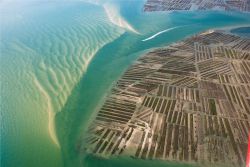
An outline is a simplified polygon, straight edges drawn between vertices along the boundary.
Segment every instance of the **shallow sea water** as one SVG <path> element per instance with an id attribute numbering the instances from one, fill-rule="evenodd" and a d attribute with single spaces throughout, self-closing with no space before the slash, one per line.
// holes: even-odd
<path id="1" fill-rule="evenodd" d="M 130 31 L 125 27 L 120 27 L 111 22 L 102 5 L 86 3 L 81 1 L 58 3 L 60 2 L 28 3 L 10 10 L 1 10 L 2 21 L 1 32 L 1 59 L 0 63 L 2 84 L 1 97 L 1 165 L 8 167 L 16 166 L 31 167 L 45 166 L 50 167 L 76 167 L 81 166 L 96 167 L 103 166 L 108 167 L 125 166 L 184 166 L 181 164 L 168 162 L 136 160 L 129 158 L 120 158 L 116 157 L 108 160 L 82 154 L 79 150 L 87 128 L 90 122 L 94 119 L 95 115 L 109 91 L 122 74 L 139 56 L 153 48 L 164 46 L 180 40 L 191 35 L 213 28 L 246 24 L 250 22 L 249 14 L 218 12 L 204 12 L 142 13 L 143 0 L 134 1 L 130 0 L 109 1 L 114 6 L 120 9 L 119 13 L 139 34 Z M 142 40 L 171 27 L 179 27 L 161 34 L 150 40 L 143 42 Z"/>
<path id="2" fill-rule="evenodd" d="M 243 26 L 243 27 L 232 29 L 230 32 L 234 34 L 235 34 L 244 38 L 250 38 L 250 26 Z"/>

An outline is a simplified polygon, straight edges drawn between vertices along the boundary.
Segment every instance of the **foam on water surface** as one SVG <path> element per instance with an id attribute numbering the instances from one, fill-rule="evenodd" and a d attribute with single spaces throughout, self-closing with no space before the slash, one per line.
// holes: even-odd
<path id="1" fill-rule="evenodd" d="M 155 34 L 147 38 L 142 40 L 144 42 L 152 39 L 158 36 L 163 33 L 168 32 L 174 29 L 178 28 L 178 26 L 176 27 L 174 27 L 166 29 Z"/>

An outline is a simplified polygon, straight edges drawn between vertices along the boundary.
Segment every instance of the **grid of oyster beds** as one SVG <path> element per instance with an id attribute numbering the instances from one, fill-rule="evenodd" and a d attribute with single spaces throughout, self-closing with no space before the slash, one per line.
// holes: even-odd
<path id="1" fill-rule="evenodd" d="M 250 12 L 250 0 L 147 0 L 147 1 L 144 6 L 144 11 L 148 12 L 157 11 L 164 11 L 183 10 L 212 10 L 214 9 L 219 10 L 236 10 L 244 12 Z"/>
<path id="2" fill-rule="evenodd" d="M 144 159 L 153 159 L 184 162 L 184 163 L 211 164 L 219 166 L 223 164 L 227 166 L 245 166 L 245 162 L 247 149 L 248 135 L 250 128 L 250 40 L 219 32 L 213 32 L 211 33 L 204 33 L 187 39 L 164 48 L 154 50 L 139 58 L 136 63 L 127 70 L 112 89 L 110 94 L 97 114 L 96 118 L 89 128 L 87 137 L 84 140 L 84 145 L 83 150 L 98 156 L 104 157 L 124 155 Z"/>

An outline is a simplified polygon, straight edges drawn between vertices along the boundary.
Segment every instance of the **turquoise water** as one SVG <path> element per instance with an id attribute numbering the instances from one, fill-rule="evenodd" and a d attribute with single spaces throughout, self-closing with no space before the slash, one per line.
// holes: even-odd
<path id="1" fill-rule="evenodd" d="M 238 35 L 244 38 L 250 38 L 250 27 L 247 27 L 243 26 L 245 27 L 236 28 L 231 30 L 230 32 L 234 34 Z"/>
<path id="2" fill-rule="evenodd" d="M 142 0 L 135 1 L 129 0 L 127 1 L 110 1 L 113 6 L 120 7 L 120 15 L 140 34 L 134 33 L 123 27 L 118 26 L 111 22 L 103 7 L 99 5 L 86 3 L 79 1 L 61 3 L 57 2 L 30 2 L 1 10 L 2 23 L 1 30 L 1 59 L 0 63 L 2 84 L 1 95 L 1 160 L 2 166 L 10 167 L 14 166 L 33 167 L 44 166 L 48 167 L 107 166 L 173 166 L 173 164 L 163 162 L 135 160 L 131 158 L 117 158 L 106 160 L 84 155 L 80 151 L 81 141 L 89 124 L 94 118 L 97 111 L 111 87 L 119 77 L 140 55 L 153 48 L 167 45 L 199 32 L 212 28 L 245 24 L 250 22 L 249 14 L 214 12 L 200 12 L 142 13 Z M 143 43 L 142 40 L 166 29 L 178 26 L 177 28 L 162 34 Z M 178 162 L 175 166 L 181 166 Z"/>

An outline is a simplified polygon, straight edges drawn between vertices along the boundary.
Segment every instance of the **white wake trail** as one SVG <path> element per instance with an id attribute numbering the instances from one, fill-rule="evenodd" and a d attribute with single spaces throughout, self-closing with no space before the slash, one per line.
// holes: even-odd
<path id="1" fill-rule="evenodd" d="M 181 27 L 183 26 L 177 26 L 175 27 L 169 28 L 159 32 L 141 41 L 143 41 L 144 42 L 152 39 L 158 36 L 163 33 L 170 31 L 177 28 Z"/>

